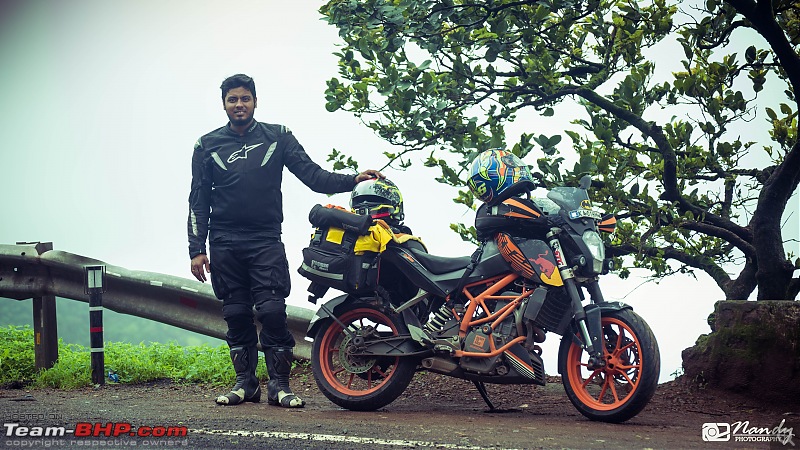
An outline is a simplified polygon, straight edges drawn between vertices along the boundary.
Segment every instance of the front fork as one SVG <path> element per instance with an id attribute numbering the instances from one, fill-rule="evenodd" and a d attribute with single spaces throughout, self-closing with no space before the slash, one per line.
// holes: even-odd
<path id="1" fill-rule="evenodd" d="M 570 298 L 574 317 L 581 339 L 581 347 L 589 353 L 588 368 L 594 370 L 603 367 L 605 363 L 602 348 L 602 334 L 601 309 L 595 304 L 591 304 L 584 307 L 575 281 L 573 271 L 567 264 L 558 236 L 561 230 L 554 227 L 546 236 L 552 249 L 565 287 Z M 601 303 L 603 298 L 598 285 L 595 281 L 588 287 L 593 303 Z"/>

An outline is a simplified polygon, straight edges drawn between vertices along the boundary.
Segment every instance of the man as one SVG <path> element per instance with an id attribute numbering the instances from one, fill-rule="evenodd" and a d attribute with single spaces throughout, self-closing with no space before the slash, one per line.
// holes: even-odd
<path id="1" fill-rule="evenodd" d="M 283 218 L 281 184 L 283 168 L 287 168 L 312 190 L 322 193 L 348 192 L 359 182 L 373 178 L 384 178 L 380 171 L 368 170 L 355 176 L 327 172 L 312 161 L 286 126 L 261 123 L 253 118 L 257 105 L 256 88 L 252 78 L 239 73 L 224 80 L 221 86 L 223 105 L 229 120 L 228 124 L 201 137 L 195 145 L 192 160 L 192 180 L 189 201 L 188 239 L 192 274 L 203 283 L 208 272 L 216 296 L 223 301 L 223 317 L 227 323 L 226 339 L 236 374 L 236 384 L 229 393 L 215 398 L 219 405 L 235 405 L 246 401 L 259 402 L 262 395 L 256 372 L 259 339 L 263 349 L 269 376 L 267 397 L 270 404 L 285 407 L 302 407 L 306 403 L 290 390 L 289 380 L 295 342 L 286 325 L 285 299 L 291 291 L 288 264 L 280 237 Z M 257 335 L 254 317 L 262 324 L 262 332 Z M 205 251 L 208 236 L 210 255 Z"/>

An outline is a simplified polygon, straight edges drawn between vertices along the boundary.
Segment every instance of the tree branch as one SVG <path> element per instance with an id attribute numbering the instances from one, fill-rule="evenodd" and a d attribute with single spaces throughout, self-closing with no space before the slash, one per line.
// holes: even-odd
<path id="1" fill-rule="evenodd" d="M 664 159 L 664 172 L 662 181 L 664 188 L 664 192 L 661 197 L 662 200 L 677 202 L 679 209 L 683 212 L 691 212 L 697 217 L 703 216 L 707 222 L 717 227 L 730 230 L 742 239 L 749 241 L 751 237 L 750 231 L 731 221 L 707 211 L 692 204 L 681 194 L 677 180 L 677 156 L 669 143 L 660 126 L 652 122 L 645 121 L 642 117 L 625 108 L 619 106 L 594 91 L 580 87 L 572 87 L 572 93 L 576 94 L 612 114 L 627 122 L 653 140 L 657 149 Z"/>
<path id="2" fill-rule="evenodd" d="M 800 91 L 800 57 L 789 42 L 784 32 L 776 21 L 772 4 L 772 0 L 759 0 L 755 3 L 751 0 L 725 0 L 750 22 L 755 30 L 766 40 L 779 59 L 795 92 Z"/>
<path id="3" fill-rule="evenodd" d="M 746 257 L 751 258 L 756 257 L 755 247 L 747 241 L 743 239 L 735 233 L 727 229 L 696 221 L 688 221 L 681 224 L 680 226 L 689 230 L 697 231 L 707 235 L 719 238 L 729 242 L 741 251 L 743 252 Z"/>
<path id="4" fill-rule="evenodd" d="M 608 246 L 607 250 L 611 256 L 622 256 L 639 254 L 643 254 L 652 257 L 676 260 L 688 266 L 702 270 L 710 276 L 723 291 L 727 294 L 726 287 L 731 283 L 731 279 L 727 273 L 710 259 L 699 255 L 695 256 L 686 254 L 671 247 L 657 248 L 659 247 L 652 247 L 638 248 L 629 244 L 618 246 Z"/>

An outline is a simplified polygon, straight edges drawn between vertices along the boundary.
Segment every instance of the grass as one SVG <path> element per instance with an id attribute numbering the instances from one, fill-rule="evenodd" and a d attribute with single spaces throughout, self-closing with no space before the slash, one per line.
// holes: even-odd
<path id="1" fill-rule="evenodd" d="M 112 369 L 118 375 L 120 383 L 139 383 L 167 379 L 178 382 L 209 384 L 215 386 L 230 386 L 236 381 L 227 345 L 212 347 L 206 344 L 200 346 L 182 347 L 174 343 L 135 344 L 114 342 L 105 342 L 104 347 L 105 375 Z M 91 353 L 89 348 L 74 344 L 65 344 L 59 339 L 58 361 L 52 368 L 36 372 L 35 364 L 33 331 L 29 326 L 0 327 L 0 386 L 25 386 L 35 388 L 51 388 L 70 389 L 91 386 Z M 260 355 L 257 373 L 261 380 L 268 379 L 262 354 Z"/>

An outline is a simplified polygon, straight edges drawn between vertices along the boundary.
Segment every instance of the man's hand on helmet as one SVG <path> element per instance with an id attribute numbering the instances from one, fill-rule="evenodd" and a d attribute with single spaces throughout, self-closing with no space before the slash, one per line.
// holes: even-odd
<path id="1" fill-rule="evenodd" d="M 385 177 L 382 173 L 376 170 L 372 169 L 368 169 L 358 174 L 355 178 L 355 182 L 358 183 L 371 179 L 379 178 L 384 179 Z"/>

